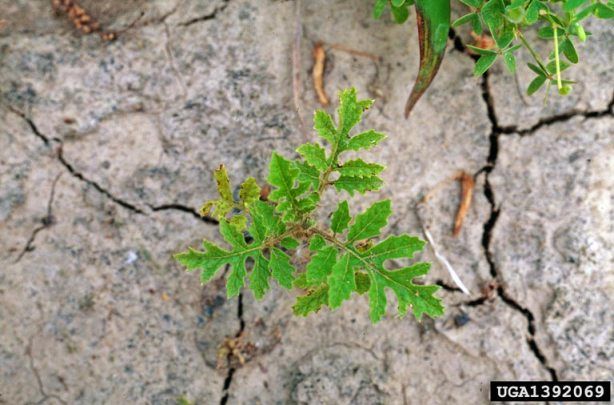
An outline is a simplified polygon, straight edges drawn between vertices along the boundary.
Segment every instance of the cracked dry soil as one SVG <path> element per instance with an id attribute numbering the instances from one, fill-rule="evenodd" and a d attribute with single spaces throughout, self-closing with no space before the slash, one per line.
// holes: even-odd
<path id="1" fill-rule="evenodd" d="M 0 277 L 0 403 L 175 403 L 182 396 L 198 403 L 487 403 L 489 380 L 611 379 L 614 367 L 611 298 L 613 290 L 612 162 L 614 41 L 607 25 L 592 24 L 593 38 L 580 51 L 585 60 L 604 60 L 597 68 L 577 67 L 573 72 L 580 82 L 571 96 L 548 103 L 519 96 L 512 78 L 498 64 L 482 79 L 471 78 L 473 59 L 465 50 L 467 32 L 453 32 L 440 75 L 406 122 L 401 116 L 406 92 L 417 70 L 417 41 L 412 28 L 370 19 L 369 4 L 344 2 L 218 1 L 81 2 L 106 29 L 121 33 L 114 43 L 79 34 L 45 2 L 0 1 L 6 23 L 0 34 Z M 470 297 L 459 292 L 428 248 L 418 259 L 434 262 L 428 279 L 441 285 L 447 314 L 436 321 L 388 318 L 375 327 L 369 325 L 367 303 L 359 297 L 340 310 L 300 319 L 290 316 L 293 294 L 276 290 L 259 303 L 248 293 L 227 302 L 222 281 L 200 288 L 197 275 L 183 273 L 170 254 L 207 238 L 218 240 L 214 220 L 197 215 L 201 202 L 216 195 L 211 170 L 225 162 L 235 183 L 249 175 L 264 180 L 270 149 L 289 154 L 310 136 L 300 125 L 318 105 L 310 83 L 311 47 L 320 40 L 327 51 L 326 90 L 330 96 L 348 85 L 377 101 L 363 126 L 389 133 L 389 139 L 369 157 L 387 164 L 383 192 L 353 202 L 355 213 L 377 198 L 392 198 L 395 211 L 390 230 L 420 234 L 424 224 L 470 290 Z M 453 178 L 460 169 L 476 177 L 474 200 L 459 237 L 450 232 L 460 192 Z M 293 74 L 300 78 L 300 118 L 294 109 Z M 344 46 L 381 57 L 375 59 L 343 51 Z M 432 196 L 418 214 L 416 205 L 427 192 Z M 219 351 L 231 341 L 239 353 Z"/>

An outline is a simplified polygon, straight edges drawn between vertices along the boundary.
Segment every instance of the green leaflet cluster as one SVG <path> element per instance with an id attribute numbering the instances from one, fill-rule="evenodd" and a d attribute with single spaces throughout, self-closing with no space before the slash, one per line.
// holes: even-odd
<path id="1" fill-rule="evenodd" d="M 547 96 L 553 84 L 557 87 L 559 94 L 566 95 L 570 93 L 575 82 L 564 78 L 562 73 L 580 60 L 577 43 L 586 41 L 591 34 L 583 27 L 587 18 L 614 19 L 614 0 L 458 0 L 468 8 L 468 12 L 451 23 L 453 28 L 467 24 L 476 35 L 489 34 L 494 40 L 494 48 L 484 49 L 468 45 L 469 48 L 479 56 L 473 72 L 477 76 L 483 75 L 498 59 L 502 59 L 506 67 L 513 75 L 517 70 L 516 52 L 523 47 L 528 51 L 533 61 L 527 66 L 535 75 L 534 79 L 528 83 L 527 94 L 532 95 L 545 85 Z M 423 21 L 435 20 L 440 18 L 444 9 L 449 11 L 452 0 L 374 0 L 373 16 L 379 19 L 388 5 L 396 23 L 403 23 L 409 18 L 409 6 L 415 5 L 418 17 L 419 32 Z M 552 49 L 544 60 L 525 36 L 528 27 L 533 27 L 537 32 L 537 37 L 552 42 Z M 426 33 L 425 37 L 435 37 L 437 25 L 426 24 L 423 29 Z M 424 46 L 425 51 L 421 53 L 421 60 L 430 54 L 434 46 Z M 449 12 L 445 18 L 450 19 Z"/>
<path id="2" fill-rule="evenodd" d="M 219 221 L 226 220 L 239 231 L 243 230 L 247 225 L 247 216 L 240 214 L 231 215 L 236 211 L 242 212 L 246 214 L 249 212 L 251 205 L 259 199 L 261 190 L 254 178 L 250 177 L 244 181 L 240 187 L 239 196 L 239 201 L 235 201 L 227 172 L 225 166 L 221 165 L 218 169 L 213 172 L 220 198 L 206 202 L 200 210 L 201 216 L 211 216 Z"/>
<path id="3" fill-rule="evenodd" d="M 572 65 L 580 62 L 575 42 L 585 42 L 590 34 L 583 27 L 584 20 L 589 17 L 608 19 L 614 18 L 614 2 L 610 0 L 604 2 L 597 0 L 459 0 L 470 8 L 470 12 L 453 22 L 454 27 L 468 23 L 479 36 L 486 28 L 492 36 L 497 46 L 493 49 L 484 49 L 468 46 L 479 55 L 474 72 L 476 76 L 482 75 L 493 65 L 497 58 L 501 57 L 509 71 L 514 74 L 516 70 L 516 58 L 514 54 L 519 48 L 524 47 L 529 51 L 534 63 L 528 63 L 528 67 L 537 75 L 528 85 L 527 92 L 530 96 L 546 84 L 548 94 L 551 85 L 556 85 L 559 93 L 564 96 L 571 92 L 574 81 L 564 79 L 562 73 Z M 545 61 L 528 41 L 524 34 L 525 28 L 538 24 L 537 34 L 538 38 L 553 42 L 553 48 Z"/>
<path id="4" fill-rule="evenodd" d="M 270 288 L 271 279 L 286 289 L 296 288 L 303 291 L 293 306 L 294 314 L 303 316 L 327 306 L 332 309 L 338 308 L 355 293 L 368 295 L 371 321 L 377 322 L 386 314 L 386 289 L 396 294 L 399 314 L 404 316 L 410 308 L 418 320 L 425 314 L 434 317 L 442 315 L 444 308 L 435 294 L 439 286 L 414 284 L 414 279 L 427 274 L 429 263 L 419 263 L 396 269 L 387 267 L 387 261 L 393 259 L 409 259 L 424 247 L 424 241 L 408 235 L 381 237 L 381 233 L 392 213 L 390 200 L 376 202 L 360 214 L 352 216 L 347 199 L 339 203 L 328 224 L 318 224 L 314 218 L 323 192 L 330 186 L 340 193 L 346 191 L 350 196 L 380 189 L 383 183 L 379 176 L 385 167 L 357 158 L 343 159 L 345 152 L 370 149 L 386 138 L 384 134 L 371 130 L 351 135 L 352 129 L 361 121 L 363 113 L 372 105 L 372 100 L 358 100 L 355 88 L 340 91 L 337 124 L 326 111 L 318 110 L 314 116 L 314 128 L 323 141 L 304 144 L 297 149 L 300 158 L 292 160 L 273 152 L 270 162 L 268 180 L 272 189 L 267 202 L 259 198 L 260 188 L 251 177 L 240 187 L 239 202 L 233 199 L 230 182 L 223 166 L 214 172 L 221 199 L 206 203 L 201 212 L 214 215 L 218 220 L 221 235 L 231 248 L 224 248 L 205 240 L 202 251 L 191 249 L 174 257 L 190 271 L 200 269 L 202 284 L 207 283 L 229 265 L 226 288 L 228 297 L 237 296 L 246 283 L 257 299 L 262 298 Z M 297 269 L 292 262 L 293 252 L 301 245 L 307 246 L 311 256 L 304 268 Z"/>

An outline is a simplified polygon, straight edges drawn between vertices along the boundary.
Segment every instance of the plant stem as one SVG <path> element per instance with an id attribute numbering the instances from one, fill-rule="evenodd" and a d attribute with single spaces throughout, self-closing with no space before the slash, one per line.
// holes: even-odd
<path id="1" fill-rule="evenodd" d="M 557 83 L 557 87 L 560 91 L 562 87 L 561 79 L 560 62 L 559 52 L 558 35 L 558 27 L 557 25 L 553 25 L 554 35 L 554 49 L 555 59 L 556 71 Z"/>
<path id="2" fill-rule="evenodd" d="M 535 61 L 547 75 L 548 71 L 545 66 L 542 62 L 541 59 L 537 53 L 526 40 L 521 31 L 517 30 L 517 35 L 520 40 L 525 48 L 529 51 Z"/>

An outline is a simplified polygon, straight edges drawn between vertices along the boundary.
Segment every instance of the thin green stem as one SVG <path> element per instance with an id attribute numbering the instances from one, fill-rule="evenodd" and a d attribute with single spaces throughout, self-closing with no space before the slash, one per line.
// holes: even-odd
<path id="1" fill-rule="evenodd" d="M 558 34 L 558 27 L 557 25 L 553 25 L 554 35 L 554 49 L 555 61 L 556 71 L 557 83 L 557 87 L 560 91 L 562 88 L 561 76 L 560 63 L 559 51 Z"/>
<path id="2" fill-rule="evenodd" d="M 319 186 L 317 191 L 320 198 L 326 187 L 330 186 L 329 177 L 330 175 L 338 165 L 339 145 L 340 139 L 335 143 L 331 143 L 331 152 L 329 164 L 328 168 L 324 172 L 321 177 Z"/>
<path id="3" fill-rule="evenodd" d="M 305 230 L 301 225 L 295 225 L 280 235 L 272 237 L 269 239 L 265 239 L 261 245 L 250 250 L 258 250 L 275 247 L 278 244 L 283 240 L 289 237 L 294 236 L 298 232 Z"/>
<path id="4" fill-rule="evenodd" d="M 517 30 L 516 32 L 518 37 L 523 45 L 529 52 L 535 61 L 544 72 L 544 73 L 548 73 L 548 71 L 542 61 L 539 55 L 531 46 L 526 40 L 524 36 L 521 31 Z"/>

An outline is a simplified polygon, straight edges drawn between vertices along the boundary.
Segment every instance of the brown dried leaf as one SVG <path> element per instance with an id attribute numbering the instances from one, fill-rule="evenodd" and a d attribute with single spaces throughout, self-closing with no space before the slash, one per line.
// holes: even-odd
<path id="1" fill-rule="evenodd" d="M 345 52 L 353 56 L 362 57 L 370 59 L 375 62 L 381 62 L 381 57 L 365 51 L 363 51 L 348 47 L 342 44 L 335 43 L 330 45 L 330 48 Z"/>
<path id="2" fill-rule="evenodd" d="M 324 71 L 325 67 L 326 55 L 324 47 L 322 43 L 319 42 L 314 45 L 313 51 L 314 65 L 312 73 L 313 81 L 315 90 L 319 101 L 322 106 L 328 106 L 330 102 L 324 88 Z"/>
<path id="3" fill-rule="evenodd" d="M 461 184 L 461 198 L 459 206 L 454 223 L 453 236 L 458 236 L 462 227 L 463 223 L 471 204 L 472 197 L 473 191 L 475 184 L 473 177 L 465 172 L 463 172 L 458 175 L 457 179 Z"/>

